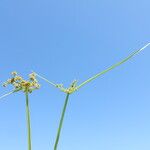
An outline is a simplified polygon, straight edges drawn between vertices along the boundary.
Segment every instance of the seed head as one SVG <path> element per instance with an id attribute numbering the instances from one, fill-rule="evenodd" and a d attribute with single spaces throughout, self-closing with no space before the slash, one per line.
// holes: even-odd
<path id="1" fill-rule="evenodd" d="M 76 91 L 77 89 L 77 80 L 74 80 L 71 84 L 69 88 L 64 88 L 63 84 L 57 84 L 56 87 L 58 88 L 63 92 L 70 94 Z"/>
<path id="2" fill-rule="evenodd" d="M 29 74 L 29 80 L 25 80 L 20 76 L 19 76 L 17 72 L 12 72 L 11 75 L 12 73 L 13 77 L 9 79 L 5 82 L 4 82 L 3 86 L 5 87 L 10 84 L 11 85 L 14 87 L 14 90 L 22 90 L 23 92 L 27 92 L 27 91 L 31 93 L 33 90 L 41 88 L 40 87 L 40 85 L 37 80 L 36 77 L 35 73 Z"/>

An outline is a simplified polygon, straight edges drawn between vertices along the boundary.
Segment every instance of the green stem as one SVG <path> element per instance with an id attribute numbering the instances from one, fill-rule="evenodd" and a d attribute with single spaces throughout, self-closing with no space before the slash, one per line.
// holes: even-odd
<path id="1" fill-rule="evenodd" d="M 69 99 L 69 95 L 71 94 L 67 94 L 66 97 L 63 109 L 61 116 L 60 123 L 59 121 L 59 126 L 57 132 L 56 140 L 55 141 L 54 150 L 58 150 L 57 149 L 58 144 L 61 131 L 63 123 L 64 117 L 66 110 L 67 104 Z"/>
<path id="2" fill-rule="evenodd" d="M 15 89 L 15 90 L 5 94 L 0 97 L 0 99 L 1 99 L 10 95 L 21 90 L 22 89 Z"/>
<path id="3" fill-rule="evenodd" d="M 25 92 L 26 98 L 26 110 L 27 124 L 27 130 L 28 136 L 27 134 L 28 138 L 28 150 L 31 150 L 31 130 L 30 121 L 30 117 L 29 104 L 28 91 Z"/>
<path id="4" fill-rule="evenodd" d="M 124 63 L 137 54 L 143 50 L 150 45 L 150 43 L 146 44 L 145 46 L 138 50 L 134 52 L 127 57 L 121 61 L 115 64 L 103 71 L 95 75 L 82 83 L 77 87 L 77 90 L 86 84 L 90 82 L 100 76 L 115 68 L 118 66 L 119 66 Z"/>
<path id="5" fill-rule="evenodd" d="M 35 73 L 38 77 L 44 80 L 53 86 L 57 87 L 58 86 L 54 83 L 48 80 L 42 76 L 36 73 Z"/>
<path id="6" fill-rule="evenodd" d="M 1 96 L 0 99 L 1 99 L 14 93 L 14 91 L 12 91 L 8 93 Z"/>

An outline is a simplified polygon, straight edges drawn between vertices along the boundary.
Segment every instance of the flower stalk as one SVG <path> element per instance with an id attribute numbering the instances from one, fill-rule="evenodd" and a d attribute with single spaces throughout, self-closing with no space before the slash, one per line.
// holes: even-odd
<path id="1" fill-rule="evenodd" d="M 66 97 L 65 101 L 61 115 L 61 116 L 58 129 L 57 132 L 56 138 L 54 146 L 54 150 L 57 150 L 59 140 L 62 127 L 63 123 L 66 110 L 69 98 L 69 94 L 70 96 L 69 92 L 67 95 L 66 93 Z"/>
<path id="2" fill-rule="evenodd" d="M 31 145 L 32 147 L 31 142 L 31 130 L 30 119 L 30 115 L 29 104 L 29 100 L 28 91 L 27 89 L 25 93 L 26 99 L 26 116 L 27 120 L 26 118 L 27 122 L 27 129 L 28 143 L 28 150 L 31 150 Z"/>

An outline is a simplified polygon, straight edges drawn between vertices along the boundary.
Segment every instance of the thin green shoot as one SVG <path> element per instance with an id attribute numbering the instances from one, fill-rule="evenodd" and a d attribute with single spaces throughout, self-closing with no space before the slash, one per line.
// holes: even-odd
<path id="1" fill-rule="evenodd" d="M 119 62 L 115 64 L 103 71 L 93 76 L 79 85 L 77 88 L 77 90 L 86 84 L 90 82 L 100 76 L 104 74 L 117 67 L 118 66 L 119 66 L 124 63 L 130 59 L 134 56 L 136 55 L 150 45 L 150 43 L 146 44 L 145 46 L 138 50 L 134 52 L 126 58 Z"/>
<path id="2" fill-rule="evenodd" d="M 54 150 L 57 150 L 59 140 L 62 127 L 63 123 L 66 110 L 69 98 L 69 95 L 71 94 L 66 94 L 66 98 L 65 101 L 61 115 L 61 116 L 58 129 L 57 132 L 56 138 L 54 146 Z"/>
<path id="3" fill-rule="evenodd" d="M 56 84 L 52 82 L 40 75 L 33 71 L 36 75 L 38 77 L 44 80 L 50 84 L 55 87 L 57 87 L 57 84 Z"/>
<path id="4" fill-rule="evenodd" d="M 1 99 L 10 95 L 16 92 L 20 91 L 20 89 L 16 89 L 18 90 L 14 90 L 1 96 L 0 99 Z"/>
<path id="5" fill-rule="evenodd" d="M 1 99 L 10 95 L 14 93 L 14 91 L 12 91 L 10 92 L 5 94 L 0 97 L 0 99 Z"/>

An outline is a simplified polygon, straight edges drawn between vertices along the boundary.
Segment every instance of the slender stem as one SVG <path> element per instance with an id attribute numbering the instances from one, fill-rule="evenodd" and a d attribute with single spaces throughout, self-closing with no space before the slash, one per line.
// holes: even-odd
<path id="1" fill-rule="evenodd" d="M 1 99 L 10 95 L 21 90 L 22 89 L 16 89 L 12 91 L 1 96 L 0 99 Z"/>
<path id="2" fill-rule="evenodd" d="M 58 150 L 57 149 L 58 144 L 61 131 L 63 123 L 64 117 L 66 110 L 67 104 L 69 99 L 69 95 L 71 94 L 67 94 L 66 97 L 64 105 L 62 112 L 61 117 L 59 124 L 58 131 L 57 129 L 57 134 L 54 147 L 54 150 Z"/>
<path id="3" fill-rule="evenodd" d="M 0 97 L 0 99 L 1 99 L 14 93 L 14 91 L 12 91 L 10 92 L 5 94 Z"/>
<path id="4" fill-rule="evenodd" d="M 115 64 L 103 71 L 95 75 L 82 83 L 77 87 L 77 90 L 86 84 L 90 82 L 100 76 L 115 68 L 118 66 L 119 66 L 124 63 L 137 54 L 143 50 L 148 46 L 150 45 L 150 43 L 146 44 L 145 46 L 138 50 L 134 52 L 130 55 L 121 61 Z"/>
<path id="5" fill-rule="evenodd" d="M 27 124 L 27 130 L 28 136 L 27 134 L 28 138 L 28 150 L 31 150 L 31 130 L 30 121 L 30 117 L 29 104 L 28 91 L 25 92 L 26 98 L 26 110 Z"/>
<path id="6" fill-rule="evenodd" d="M 35 73 L 38 77 L 44 80 L 53 86 L 57 87 L 55 86 L 58 86 L 56 84 L 52 82 L 40 75 L 36 73 Z"/>

